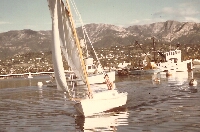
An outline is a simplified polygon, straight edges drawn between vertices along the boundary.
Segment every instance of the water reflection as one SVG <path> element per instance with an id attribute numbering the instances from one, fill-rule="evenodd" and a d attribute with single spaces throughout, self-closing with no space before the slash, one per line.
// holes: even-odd
<path id="1" fill-rule="evenodd" d="M 29 86 L 32 86 L 31 79 L 32 78 L 27 79 L 29 80 Z"/>
<path id="2" fill-rule="evenodd" d="M 168 81 L 168 86 L 173 87 L 175 88 L 171 90 L 180 90 L 178 91 L 182 92 L 197 93 L 198 91 L 197 86 L 193 86 L 189 84 L 192 78 L 193 79 L 194 77 L 193 72 L 177 72 L 177 73 L 172 75 L 172 76 L 167 77 Z"/>
<path id="3" fill-rule="evenodd" d="M 157 73 L 154 73 L 152 76 L 152 83 L 155 84 L 160 84 L 161 78 L 161 74 Z"/>
<path id="4" fill-rule="evenodd" d="M 40 100 L 41 99 L 43 99 L 43 87 L 42 86 L 38 86 L 38 91 Z"/>
<path id="5" fill-rule="evenodd" d="M 100 131 L 117 131 L 117 126 L 128 125 L 128 119 L 129 113 L 126 111 L 122 112 L 109 112 L 103 115 L 98 115 L 90 117 L 85 117 L 87 118 L 81 117 L 79 117 L 79 116 L 75 118 L 75 122 L 81 131 L 87 132 Z"/>
<path id="6" fill-rule="evenodd" d="M 193 76 L 193 72 L 176 72 L 171 75 L 169 76 L 166 76 L 166 73 L 156 73 L 152 75 L 152 83 L 155 84 L 159 84 L 163 82 L 167 81 L 169 86 L 179 86 L 183 85 L 187 83 L 189 84 L 189 82 L 191 79 L 195 79 L 194 74 Z"/>
<path id="7" fill-rule="evenodd" d="M 27 131 L 31 132 L 40 131 L 46 132 L 53 131 L 85 132 L 104 131 L 115 131 L 119 132 L 136 131 L 148 131 L 157 132 L 165 130 L 168 131 L 199 131 L 200 125 L 200 94 L 198 84 L 196 87 L 187 85 L 189 81 L 192 77 L 200 81 L 200 74 L 188 72 L 187 74 L 180 73 L 164 78 L 160 77 L 160 84 L 152 85 L 151 75 L 135 76 L 130 76 L 121 78 L 117 78 L 116 85 L 119 91 L 124 91 L 128 92 L 128 99 L 126 105 L 120 109 L 108 111 L 103 115 L 98 115 L 85 118 L 81 116 L 78 116 L 71 102 L 63 92 L 58 90 L 54 87 L 48 87 L 44 85 L 40 87 L 37 86 L 37 82 L 41 81 L 45 82 L 49 78 L 43 80 L 41 79 L 35 80 L 35 78 L 31 79 L 31 87 L 28 79 L 16 79 L 0 80 L 0 87 L 4 87 L 0 91 L 0 131 Z M 85 89 L 80 87 L 75 90 L 76 95 L 81 96 L 84 90 Z M 20 85 L 26 85 L 23 87 Z"/>
<path id="8" fill-rule="evenodd" d="M 177 73 L 173 74 L 172 75 L 167 77 L 169 86 L 176 86 L 177 85 L 178 86 L 183 85 L 183 84 L 188 82 L 188 76 L 189 78 L 188 74 L 190 73 L 186 72 L 175 72 Z"/>

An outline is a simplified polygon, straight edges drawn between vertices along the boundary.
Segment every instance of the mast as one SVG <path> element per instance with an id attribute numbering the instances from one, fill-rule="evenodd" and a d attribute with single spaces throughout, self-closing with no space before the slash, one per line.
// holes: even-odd
<path id="1" fill-rule="evenodd" d="M 79 40 L 77 34 L 74 24 L 74 23 L 71 12 L 70 6 L 68 0 L 66 0 L 66 4 L 68 8 L 67 12 L 65 13 L 68 13 L 70 22 L 71 24 L 73 34 L 75 38 L 75 43 L 78 49 L 79 56 L 81 63 L 82 68 L 86 82 L 86 83 L 88 90 L 89 93 L 88 94 L 89 98 L 91 98 L 91 92 L 90 85 L 89 83 L 87 74 L 84 61 L 83 62 L 84 58 L 83 60 L 83 54 L 81 49 Z"/>
<path id="2" fill-rule="evenodd" d="M 156 38 L 152 37 L 153 42 L 153 46 L 154 58 L 154 62 L 156 62 L 155 53 L 156 52 L 155 49 L 155 39 Z"/>

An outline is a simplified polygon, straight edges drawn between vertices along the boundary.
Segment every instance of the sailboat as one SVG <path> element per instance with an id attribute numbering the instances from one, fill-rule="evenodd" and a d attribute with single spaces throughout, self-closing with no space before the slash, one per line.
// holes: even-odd
<path id="1" fill-rule="evenodd" d="M 68 0 L 64 4 L 63 0 L 48 0 L 49 9 L 51 14 L 52 22 L 52 34 L 53 38 L 52 51 L 52 57 L 55 77 L 57 85 L 57 88 L 65 91 L 71 101 L 75 102 L 75 107 L 77 112 L 85 116 L 90 116 L 109 110 L 113 108 L 119 107 L 126 104 L 127 98 L 127 93 L 122 93 L 118 92 L 116 88 L 113 87 L 112 83 L 109 79 L 109 75 L 105 74 L 105 79 L 107 83 L 108 88 L 101 87 L 100 90 L 96 90 L 96 92 L 91 90 L 90 84 L 86 70 L 86 67 L 83 56 L 82 51 L 73 20 Z M 83 98 L 77 98 L 72 95 L 67 85 L 63 65 L 62 59 L 62 55 L 64 56 L 72 70 L 79 78 L 83 80 L 83 81 L 87 87 L 87 96 Z"/>

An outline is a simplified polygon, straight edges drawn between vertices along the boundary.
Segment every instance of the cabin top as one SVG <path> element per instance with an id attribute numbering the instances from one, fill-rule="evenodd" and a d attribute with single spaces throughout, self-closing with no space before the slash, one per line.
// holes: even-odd
<path id="1" fill-rule="evenodd" d="M 166 59 L 166 61 L 171 60 L 169 59 L 175 58 L 179 61 L 181 61 L 181 50 L 172 50 L 174 51 L 170 51 L 165 53 Z"/>

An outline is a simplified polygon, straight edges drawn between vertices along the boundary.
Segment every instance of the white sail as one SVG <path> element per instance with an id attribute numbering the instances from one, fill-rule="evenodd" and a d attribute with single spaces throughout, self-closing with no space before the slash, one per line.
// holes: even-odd
<path id="1" fill-rule="evenodd" d="M 77 48 L 75 43 L 74 36 L 72 33 L 72 29 L 68 14 L 68 11 L 65 6 L 62 0 L 55 0 L 55 1 L 57 4 L 57 10 L 52 10 L 57 13 L 58 20 L 57 18 L 58 25 L 58 29 L 60 40 L 60 44 L 62 51 L 63 55 L 64 55 L 66 60 L 68 63 L 68 64 L 78 77 L 83 79 L 84 81 L 84 75 L 82 71 L 83 71 L 81 65 L 80 59 Z M 50 10 L 52 9 L 51 4 L 49 4 L 50 8 Z M 52 0 L 48 0 L 50 1 Z"/>
<path id="2" fill-rule="evenodd" d="M 82 78 L 83 81 L 84 79 L 84 75 L 82 71 L 81 64 L 77 49 L 75 42 L 74 37 L 72 33 L 72 30 L 68 14 L 68 10 L 66 9 L 64 4 L 62 0 L 48 0 L 49 4 L 49 8 L 51 12 L 52 16 L 53 24 L 53 29 L 54 45 L 53 50 L 55 50 L 61 48 L 62 50 L 63 56 L 64 54 L 66 61 L 67 59 L 68 64 L 78 77 Z M 59 75 L 62 75 L 60 74 L 61 70 L 61 64 L 57 65 L 59 64 L 55 61 L 53 61 L 57 64 L 53 64 L 56 65 L 54 69 L 56 71 L 57 70 L 59 71 Z M 60 58 L 60 62 L 62 60 L 61 57 L 62 56 L 58 57 L 58 53 L 54 53 L 53 55 L 55 60 L 56 57 L 57 59 Z M 63 82 L 67 80 L 63 80 L 61 84 L 65 83 Z M 59 84 L 59 81 L 56 76 L 56 80 L 58 81 Z M 55 68 L 59 67 L 59 69 L 55 69 Z"/>
<path id="3" fill-rule="evenodd" d="M 60 43 L 61 43 L 59 35 L 58 26 L 58 8 L 59 10 L 57 0 L 53 1 L 55 0 L 50 0 L 48 1 L 49 3 L 49 7 L 51 12 L 52 18 L 52 32 L 53 37 L 52 52 L 52 57 L 54 69 L 54 72 L 58 88 L 60 88 L 66 90 L 68 86 L 67 85 L 66 79 L 64 71 L 62 57 L 60 47 Z"/>

